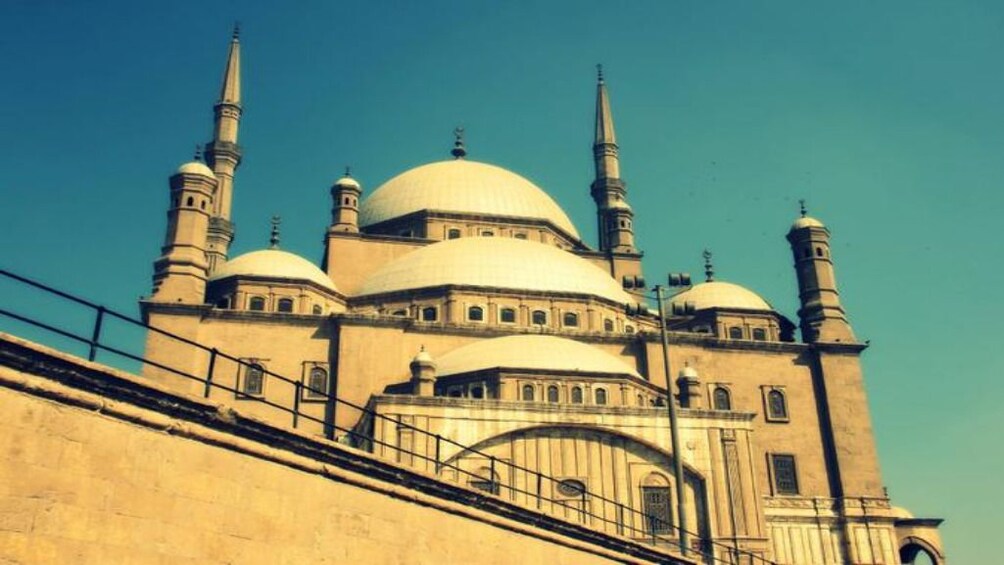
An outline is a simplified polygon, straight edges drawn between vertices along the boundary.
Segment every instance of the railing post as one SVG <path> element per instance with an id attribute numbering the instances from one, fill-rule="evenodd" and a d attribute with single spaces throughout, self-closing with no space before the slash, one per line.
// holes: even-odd
<path id="1" fill-rule="evenodd" d="M 584 488 L 580 491 L 581 503 L 581 519 L 583 524 L 587 524 L 587 517 L 589 514 L 586 508 L 586 491 Z"/>
<path id="2" fill-rule="evenodd" d="M 301 401 L 302 383 L 298 381 L 294 383 L 294 386 L 293 415 L 292 425 L 294 429 L 298 426 L 299 413 L 300 401 Z"/>
<path id="3" fill-rule="evenodd" d="M 88 361 L 95 361 L 105 310 L 104 306 L 98 306 L 89 349 L 88 357 Z"/>
<path id="4" fill-rule="evenodd" d="M 652 538 L 652 544 L 657 545 L 656 526 L 655 517 L 649 514 L 646 514 L 646 518 L 648 522 L 649 526 L 650 533 Z"/>
<path id="5" fill-rule="evenodd" d="M 439 434 L 435 434 L 435 474 L 439 475 L 441 471 L 441 442 L 442 438 Z"/>
<path id="6" fill-rule="evenodd" d="M 617 531 L 618 535 L 624 535 L 624 505 L 618 502 L 615 502 L 617 514 Z"/>
<path id="7" fill-rule="evenodd" d="M 492 455 L 490 458 L 490 478 L 492 486 L 492 493 L 498 496 L 500 493 L 500 481 L 496 481 L 496 458 Z"/>
<path id="8" fill-rule="evenodd" d="M 216 348 L 211 348 L 207 371 L 204 390 L 204 397 L 209 399 L 211 391 L 214 374 L 216 359 L 218 352 Z"/>
<path id="9" fill-rule="evenodd" d="M 537 471 L 536 473 L 537 479 L 536 492 L 537 490 L 537 508 L 540 509 L 542 505 L 542 492 L 543 476 L 541 472 Z"/>

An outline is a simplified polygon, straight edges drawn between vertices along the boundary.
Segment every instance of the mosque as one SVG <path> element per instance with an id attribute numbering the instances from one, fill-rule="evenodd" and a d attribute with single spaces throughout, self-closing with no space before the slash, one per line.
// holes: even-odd
<path id="1" fill-rule="evenodd" d="M 276 229 L 270 247 L 234 257 L 228 252 L 236 234 L 230 212 L 242 153 L 237 137 L 242 116 L 239 37 L 232 38 L 205 159 L 185 163 L 170 178 L 166 235 L 161 256 L 154 261 L 153 292 L 139 304 L 148 323 L 243 360 L 215 373 L 237 392 L 212 396 L 262 418 L 278 418 L 266 402 L 289 405 L 323 423 L 314 431 L 473 488 L 540 508 L 531 491 L 542 488 L 548 509 L 573 521 L 589 516 L 620 516 L 590 523 L 616 533 L 652 530 L 696 547 L 710 539 L 778 563 L 911 563 L 922 554 L 935 564 L 945 562 L 935 519 L 916 518 L 892 504 L 883 488 L 859 358 L 868 345 L 858 341 L 839 297 L 828 227 L 803 212 L 787 229 L 801 305 L 795 323 L 747 287 L 715 279 L 709 254 L 705 281 L 675 275 L 654 308 L 627 187 L 621 175 L 611 102 L 601 73 L 597 85 L 594 150 L 595 174 L 589 193 L 595 203 L 599 242 L 585 242 L 568 216 L 545 191 L 517 173 L 467 158 L 461 131 L 448 158 L 402 172 L 370 190 L 347 173 L 330 186 L 331 219 L 320 264 L 280 249 Z M 150 332 L 145 356 L 202 367 L 206 358 Z M 202 394 L 202 386 L 148 366 L 147 375 L 177 389 Z M 624 530 L 626 508 L 658 519 Z M 542 485 L 521 467 L 558 480 Z M 368 411 L 332 406 L 331 395 Z M 429 436 L 448 440 L 432 447 Z M 298 381 L 292 388 L 276 374 Z"/>

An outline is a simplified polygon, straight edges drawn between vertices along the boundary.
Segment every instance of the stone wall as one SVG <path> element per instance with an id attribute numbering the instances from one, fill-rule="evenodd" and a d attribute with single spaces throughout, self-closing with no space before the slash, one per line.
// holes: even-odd
<path id="1" fill-rule="evenodd" d="M 662 551 L 540 515 L 480 493 L 382 462 L 362 453 L 294 431 L 279 429 L 194 397 L 179 396 L 152 383 L 0 334 L 0 403 L 5 417 L 0 437 L 0 563 L 403 563 L 511 563 L 516 558 L 525 564 L 689 563 Z"/>

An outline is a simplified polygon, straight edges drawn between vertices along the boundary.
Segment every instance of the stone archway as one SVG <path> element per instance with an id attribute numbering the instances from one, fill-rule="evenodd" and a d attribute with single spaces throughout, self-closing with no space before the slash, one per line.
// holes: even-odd
<path id="1" fill-rule="evenodd" d="M 900 558 L 900 563 L 904 565 L 943 565 L 944 562 L 939 552 L 930 544 L 919 538 L 912 536 L 903 540 L 902 541 L 899 552 Z"/>
<path id="2" fill-rule="evenodd" d="M 484 474 L 486 469 L 493 471 L 499 482 L 496 493 L 500 496 L 604 531 L 637 538 L 665 537 L 668 542 L 677 535 L 675 527 L 679 522 L 675 506 L 666 511 L 656 503 L 655 485 L 675 494 L 677 488 L 672 470 L 672 455 L 654 445 L 616 431 L 592 426 L 546 425 L 519 429 L 485 439 L 448 459 L 442 466 L 444 475 L 452 474 L 463 484 L 468 474 Z M 710 526 L 705 478 L 696 469 L 685 465 L 685 483 L 683 487 L 688 529 L 703 538 L 709 536 Z M 648 497 L 648 510 L 658 507 L 663 514 L 656 520 L 646 514 L 646 493 Z"/>

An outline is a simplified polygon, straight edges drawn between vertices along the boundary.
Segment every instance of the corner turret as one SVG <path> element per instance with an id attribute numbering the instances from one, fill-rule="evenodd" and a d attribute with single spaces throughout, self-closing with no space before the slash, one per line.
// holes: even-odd
<path id="1" fill-rule="evenodd" d="M 801 307 L 798 313 L 803 339 L 806 343 L 823 342 L 836 342 L 855 343 L 856 339 L 842 307 L 836 285 L 829 241 L 831 233 L 822 222 L 806 215 L 805 204 L 801 201 L 801 216 L 796 219 L 787 235 L 793 254 L 798 283 Z"/>

